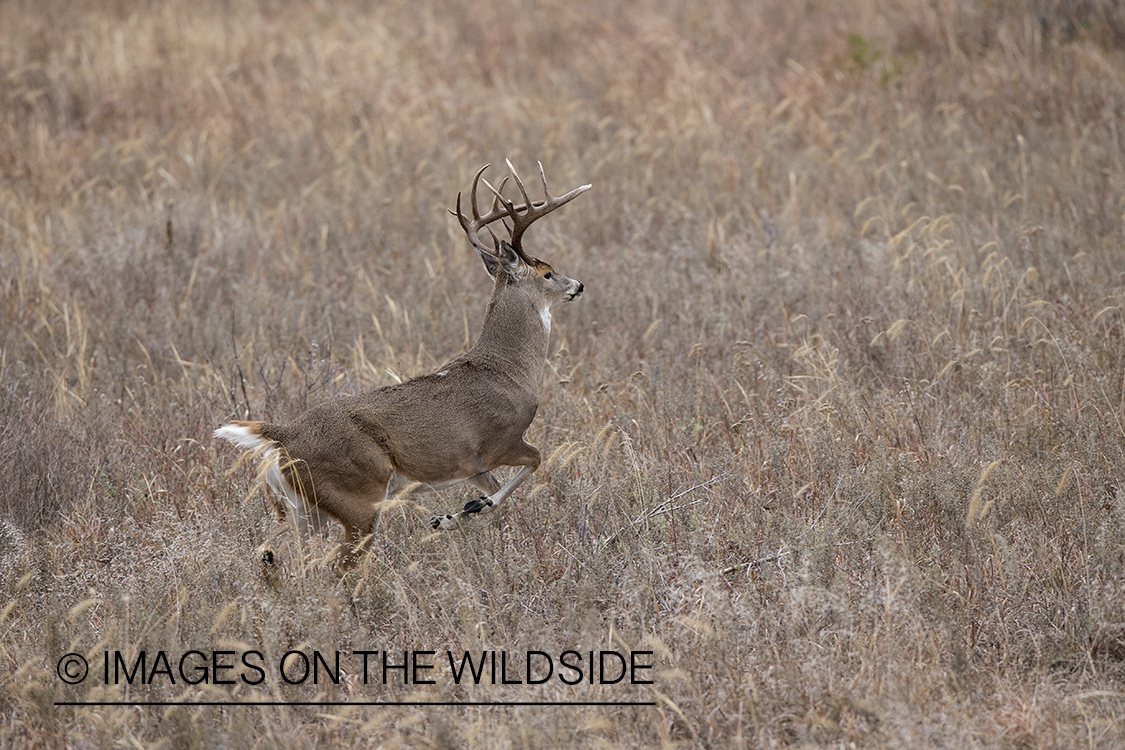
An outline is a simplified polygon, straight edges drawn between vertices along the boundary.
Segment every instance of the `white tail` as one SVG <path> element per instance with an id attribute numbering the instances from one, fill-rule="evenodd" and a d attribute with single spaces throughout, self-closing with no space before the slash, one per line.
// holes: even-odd
<path id="1" fill-rule="evenodd" d="M 284 521 L 286 510 L 293 515 L 298 531 L 303 535 L 319 530 L 326 519 L 303 499 L 288 482 L 282 472 L 281 450 L 277 444 L 265 438 L 253 430 L 254 422 L 236 422 L 220 427 L 213 432 L 214 436 L 228 440 L 244 450 L 254 451 L 259 461 L 260 472 L 259 477 L 273 492 L 276 497 L 275 507 L 277 511 L 279 522 Z"/>
<path id="2" fill-rule="evenodd" d="M 268 441 L 250 430 L 243 423 L 233 423 L 222 426 L 214 431 L 214 436 L 225 439 L 246 450 L 265 449 L 271 445 Z"/>
<path id="3" fill-rule="evenodd" d="M 327 515 L 345 527 L 335 567 L 342 571 L 354 565 L 379 516 L 390 484 L 407 480 L 435 487 L 466 479 L 485 494 L 456 513 L 431 517 L 433 529 L 454 529 L 467 515 L 492 512 L 541 464 L 541 452 L 523 438 L 539 405 L 538 379 L 545 362 L 551 321 L 550 307 L 559 302 L 577 300 L 584 284 L 556 273 L 550 265 L 525 253 L 521 237 L 531 224 L 590 188 L 588 184 L 557 198 L 551 194 L 540 164 L 544 201 L 532 201 L 514 168 L 507 162 L 524 202 L 519 205 L 501 195 L 507 178 L 496 188 L 483 181 L 494 196 L 491 209 L 482 217 L 477 204 L 477 189 L 487 165 L 475 174 L 470 195 L 471 217 L 462 213 L 460 192 L 455 214 L 494 282 L 481 333 L 473 349 L 433 373 L 400 384 L 324 403 L 285 425 L 258 422 L 234 422 L 217 429 L 214 434 L 244 449 L 259 451 L 265 480 L 285 507 L 294 513 L 303 532 Z M 488 224 L 511 219 L 510 241 L 498 241 Z M 491 472 L 502 465 L 521 468 L 503 487 Z M 491 249 L 477 234 L 486 227 L 493 238 Z"/>

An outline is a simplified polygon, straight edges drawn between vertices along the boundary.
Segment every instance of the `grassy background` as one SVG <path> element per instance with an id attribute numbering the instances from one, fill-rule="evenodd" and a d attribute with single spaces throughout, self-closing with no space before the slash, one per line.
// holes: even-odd
<path id="1" fill-rule="evenodd" d="M 0 613 L 0 747 L 1121 747 L 1125 742 L 1125 241 L 1125 16 L 1110 0 L 820 2 L 575 0 L 381 3 L 19 2 L 0 3 Z M 490 284 L 447 208 L 479 165 L 508 157 L 528 175 L 540 159 L 558 192 L 591 181 L 595 189 L 533 231 L 528 248 L 587 285 L 581 302 L 557 310 L 539 414 L 528 435 L 550 458 L 499 517 L 436 536 L 424 521 L 467 500 L 465 488 L 414 499 L 385 515 L 367 567 L 343 580 L 293 562 L 266 580 L 251 555 L 272 524 L 249 469 L 209 432 L 233 416 L 286 420 L 319 401 L 425 372 L 464 350 L 476 335 Z M 541 686 L 335 686 L 98 686 L 102 651 L 258 648 L 272 661 L 289 649 L 642 649 L 657 652 L 652 688 Z M 64 700 L 172 700 L 657 700 L 657 708 L 66 708 Z M 68 688 L 54 671 L 66 651 L 89 654 L 98 680 Z"/>

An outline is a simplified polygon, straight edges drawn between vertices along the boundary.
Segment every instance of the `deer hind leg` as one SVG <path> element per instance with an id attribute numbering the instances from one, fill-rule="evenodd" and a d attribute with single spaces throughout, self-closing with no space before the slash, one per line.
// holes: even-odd
<path id="1" fill-rule="evenodd" d="M 337 573 L 342 574 L 355 567 L 370 546 L 377 524 L 385 504 L 388 489 L 394 473 L 390 460 L 382 450 L 371 445 L 359 455 L 361 467 L 351 475 L 346 486 L 340 487 L 332 484 L 333 495 L 320 504 L 342 524 L 343 530 L 334 566 Z"/>
<path id="2" fill-rule="evenodd" d="M 317 494 L 319 505 L 340 523 L 343 527 L 333 567 L 338 574 L 342 574 L 355 567 L 370 545 L 387 496 L 387 489 L 391 474 L 390 467 L 372 463 L 367 466 L 368 473 L 360 481 L 343 488 L 324 482 L 323 491 Z"/>
<path id="3" fill-rule="evenodd" d="M 293 542 L 296 550 L 307 549 L 307 543 L 311 537 L 319 532 L 331 517 L 296 493 L 293 493 L 284 500 L 284 507 L 278 508 L 279 521 L 271 537 L 259 547 L 258 551 L 263 563 L 269 565 L 275 562 L 274 548 L 277 544 L 277 539 L 282 533 L 295 531 Z"/>
<path id="4" fill-rule="evenodd" d="M 315 506 L 308 502 L 292 484 L 282 469 L 281 462 L 284 456 L 275 448 L 270 448 L 265 457 L 264 478 L 273 493 L 272 501 L 277 517 L 277 523 L 273 531 L 257 549 L 257 553 L 264 564 L 271 565 L 277 560 L 274 551 L 277 538 L 284 532 L 292 528 L 296 529 L 299 543 L 307 540 L 310 535 L 318 531 L 329 518 Z"/>
<path id="5" fill-rule="evenodd" d="M 279 526 L 295 526 L 299 542 L 316 532 L 331 518 L 343 526 L 343 533 L 337 550 L 334 569 L 341 574 L 354 567 L 367 548 L 384 503 L 393 471 L 389 461 L 379 449 L 353 455 L 354 470 L 343 475 L 327 475 L 320 462 L 311 465 L 302 460 L 291 461 L 286 467 L 271 466 L 266 475 L 267 481 L 281 500 L 281 510 L 291 513 L 293 521 Z M 273 562 L 272 553 L 268 548 L 263 551 L 263 562 Z"/>
<path id="6" fill-rule="evenodd" d="M 517 466 L 521 467 L 514 477 L 501 487 L 490 471 L 469 478 L 471 483 L 488 494 L 478 499 L 471 500 L 457 513 L 431 517 L 430 524 L 434 529 L 449 530 L 457 527 L 466 516 L 476 514 L 487 514 L 492 512 L 508 497 L 537 469 L 541 462 L 541 453 L 536 447 L 521 440 L 521 444 L 510 454 L 504 457 L 500 465 Z"/>

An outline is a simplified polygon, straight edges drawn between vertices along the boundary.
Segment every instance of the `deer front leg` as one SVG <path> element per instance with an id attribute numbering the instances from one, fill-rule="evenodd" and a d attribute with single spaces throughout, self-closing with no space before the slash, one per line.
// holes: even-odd
<path id="1" fill-rule="evenodd" d="M 487 495 L 491 495 L 501 490 L 501 484 L 491 472 L 485 472 L 471 477 L 467 481 Z M 430 525 L 436 530 L 449 530 L 457 527 L 464 511 L 453 514 L 431 516 Z M 470 503 L 478 502 L 474 500 L 466 504 L 466 509 Z"/>
<path id="2" fill-rule="evenodd" d="M 468 514 L 480 513 L 481 515 L 490 513 L 518 487 L 536 468 L 524 465 L 512 479 L 497 492 L 466 503 L 461 513 Z"/>
<path id="3" fill-rule="evenodd" d="M 447 514 L 443 516 L 431 516 L 430 523 L 433 529 L 450 530 L 458 527 L 465 516 L 478 513 L 483 514 L 489 514 L 520 485 L 535 469 L 530 466 L 523 466 L 511 480 L 498 491 L 491 495 L 472 500 L 466 503 L 462 510 L 454 514 Z"/>
<path id="4" fill-rule="evenodd" d="M 523 441 L 518 453 L 506 460 L 505 465 L 521 465 L 520 469 L 507 484 L 497 490 L 499 484 L 493 475 L 489 472 L 472 477 L 469 481 L 489 494 L 466 503 L 462 510 L 457 513 L 431 517 L 430 522 L 433 529 L 450 530 L 456 528 L 465 516 L 473 514 L 488 514 L 495 510 L 499 504 L 512 494 L 538 467 L 541 462 L 541 455 L 538 449 Z"/>

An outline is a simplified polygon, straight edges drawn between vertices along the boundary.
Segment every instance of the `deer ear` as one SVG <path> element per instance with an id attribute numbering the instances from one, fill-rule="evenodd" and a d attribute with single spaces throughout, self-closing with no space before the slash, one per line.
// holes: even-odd
<path id="1" fill-rule="evenodd" d="M 506 241 L 501 241 L 499 249 L 499 260 L 509 274 L 514 275 L 518 269 L 520 258 L 513 246 Z"/>
<path id="2" fill-rule="evenodd" d="M 485 266 L 486 270 L 494 280 L 499 263 L 498 259 L 494 256 L 478 248 L 477 250 Z"/>

